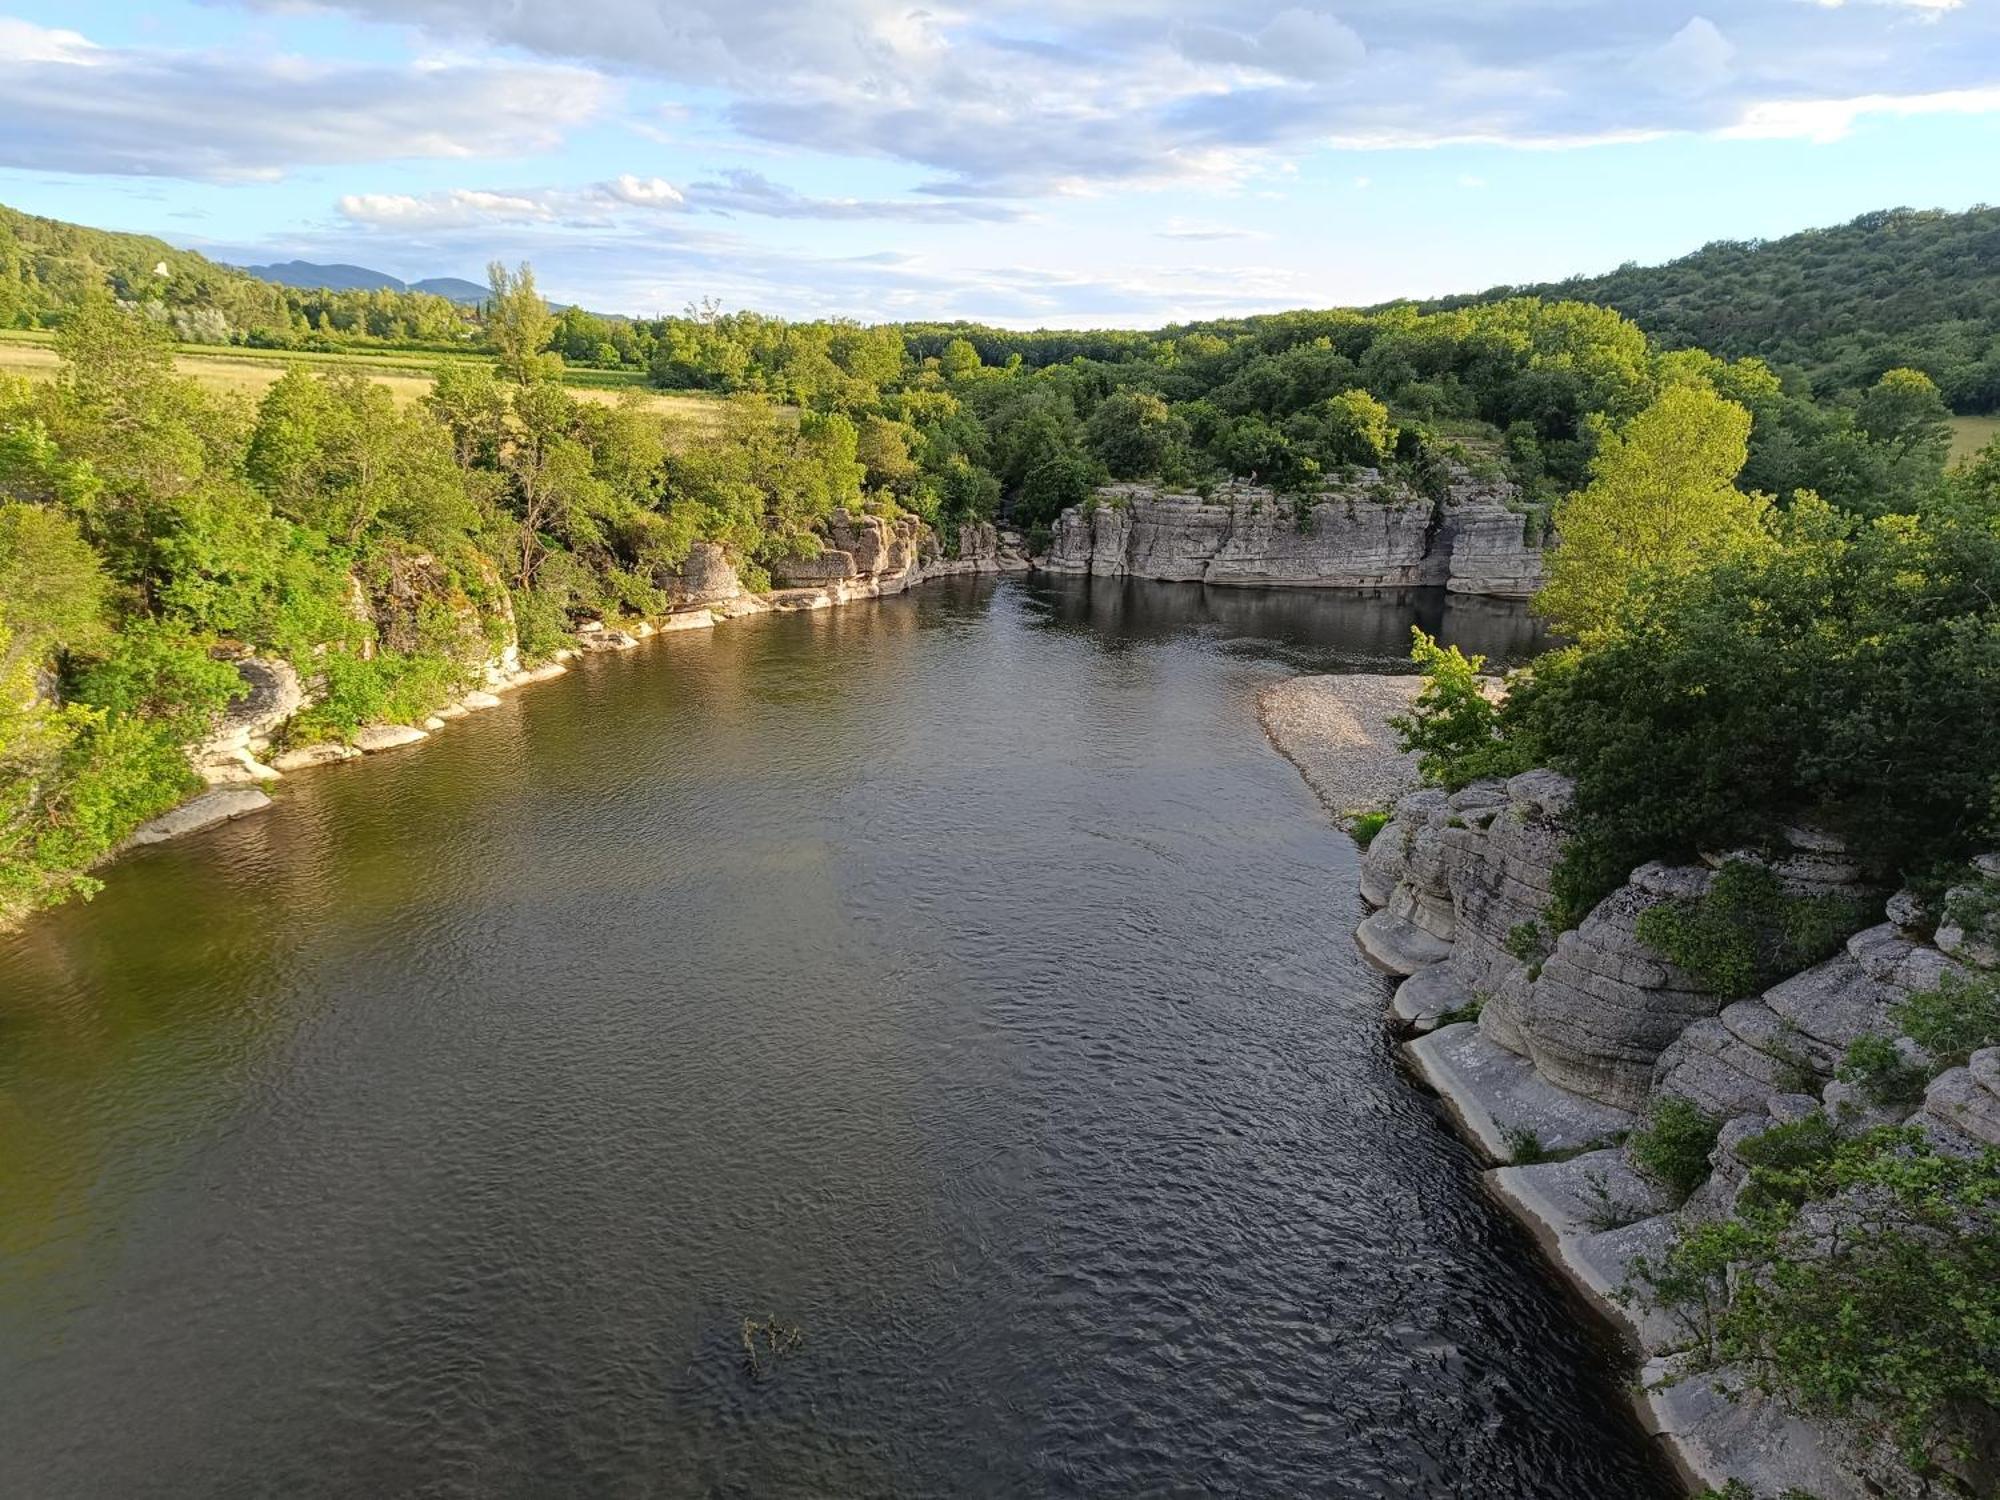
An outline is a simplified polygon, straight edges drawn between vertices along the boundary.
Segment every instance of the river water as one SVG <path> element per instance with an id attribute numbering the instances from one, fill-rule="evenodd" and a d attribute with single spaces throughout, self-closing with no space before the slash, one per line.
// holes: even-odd
<path id="1" fill-rule="evenodd" d="M 102 895 L 0 941 L 0 1493 L 13 1497 L 1307 1495 L 1645 1500 L 1674 1492 L 1624 1408 L 1616 1353 L 1544 1274 L 1527 1240 L 1482 1198 L 1470 1158 L 1394 1065 L 1382 1018 L 1389 985 L 1355 955 L 1355 851 L 1258 731 L 1256 690 L 1291 670 L 1396 670 L 1412 619 L 1503 659 L 1533 646 L 1519 611 L 1482 601 L 1040 581 L 933 584 L 905 598 L 661 639 L 521 693 L 416 749 L 289 779 L 270 813 L 122 861 Z M 746 1318 L 798 1332 L 753 1372 L 742 1349 Z"/>

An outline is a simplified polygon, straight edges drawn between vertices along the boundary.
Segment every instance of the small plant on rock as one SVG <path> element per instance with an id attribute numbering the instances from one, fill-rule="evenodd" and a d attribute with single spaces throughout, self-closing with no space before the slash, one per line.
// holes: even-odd
<path id="1" fill-rule="evenodd" d="M 1903 1052 L 1891 1037 L 1872 1033 L 1856 1037 L 1850 1044 L 1835 1074 L 1839 1079 L 1855 1086 L 1870 1103 L 1884 1108 L 1907 1108 L 1920 1100 L 1931 1073 Z"/>
<path id="2" fill-rule="evenodd" d="M 1350 815 L 1347 822 L 1347 830 L 1361 848 L 1367 849 L 1389 820 L 1392 814 L 1385 810 L 1358 811 Z"/>
<path id="3" fill-rule="evenodd" d="M 1523 1127 L 1516 1127 L 1505 1132 L 1505 1140 L 1511 1164 L 1520 1166 L 1540 1164 L 1554 1159 L 1551 1152 L 1534 1130 Z"/>
<path id="4" fill-rule="evenodd" d="M 1669 1095 L 1653 1100 L 1645 1125 L 1631 1133 L 1626 1144 L 1634 1163 L 1647 1175 L 1685 1199 L 1707 1180 L 1711 1170 L 1710 1159 L 1718 1137 L 1720 1123 L 1686 1098 Z"/>

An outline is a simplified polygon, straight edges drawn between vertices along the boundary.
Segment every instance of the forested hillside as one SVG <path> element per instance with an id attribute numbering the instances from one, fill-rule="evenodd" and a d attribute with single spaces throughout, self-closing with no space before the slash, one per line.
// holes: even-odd
<path id="1" fill-rule="evenodd" d="M 0 327 L 55 328 L 93 296 L 108 295 L 136 309 L 186 343 L 334 350 L 353 344 L 450 347 L 467 344 L 477 332 L 469 311 L 441 295 L 381 288 L 331 291 L 278 286 L 152 237 L 94 229 L 22 213 L 0 205 Z"/>
<path id="2" fill-rule="evenodd" d="M 1698 347 L 1727 357 L 1760 356 L 1783 370 L 1800 372 L 1820 396 L 1861 390 L 1890 368 L 1913 367 L 1932 377 L 1953 409 L 1971 414 L 2000 410 L 2000 207 L 1959 212 L 1895 210 L 1867 214 L 1839 227 L 1812 230 L 1769 241 L 1719 241 L 1663 266 L 1626 265 L 1608 274 L 1491 291 L 1427 305 L 1446 308 L 1522 295 L 1578 300 L 1613 308 L 1636 322 L 1666 348 Z"/>

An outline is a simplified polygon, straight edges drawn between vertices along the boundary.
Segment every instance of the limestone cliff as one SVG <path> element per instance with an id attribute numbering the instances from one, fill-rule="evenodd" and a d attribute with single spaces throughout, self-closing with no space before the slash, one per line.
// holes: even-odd
<path id="1" fill-rule="evenodd" d="M 1375 470 L 1306 496 L 1282 496 L 1265 487 L 1232 481 L 1204 497 L 1131 482 L 1104 486 L 1086 506 L 1067 509 L 1057 518 L 1048 550 L 1036 563 L 1050 572 L 1200 582 L 1218 585 L 1353 588 L 1440 585 L 1463 592 L 1525 598 L 1540 584 L 1542 543 L 1539 527 L 1509 506 L 1511 491 L 1460 474 L 1441 505 Z"/>
<path id="2" fill-rule="evenodd" d="M 1830 1500 L 1928 1494 L 1887 1448 L 1843 1424 L 1805 1420 L 1752 1393 L 1728 1399 L 1731 1373 L 1686 1375 L 1674 1356 L 1691 1342 L 1690 1329 L 1628 1294 L 1635 1259 L 1663 1251 L 1688 1218 L 1727 1214 L 1748 1173 L 1735 1149 L 1772 1126 L 1821 1109 L 1843 1130 L 1908 1118 L 1944 1150 L 1965 1153 L 2000 1144 L 2000 1048 L 1935 1076 L 1916 1111 L 1870 1107 L 1833 1074 L 1849 1043 L 1865 1033 L 1894 1034 L 1894 1008 L 1911 993 L 1968 968 L 2000 968 L 2000 931 L 1967 931 L 1951 915 L 1996 925 L 1987 891 L 1954 893 L 1929 920 L 1907 892 L 1888 902 L 1888 920 L 1855 933 L 1835 955 L 1753 997 L 1726 1004 L 1636 936 L 1637 917 L 1662 901 L 1701 895 L 1715 875 L 1711 866 L 1645 865 L 1552 946 L 1541 929 L 1572 791 L 1563 777 L 1538 771 L 1449 793 L 1429 789 L 1405 797 L 1364 856 L 1361 893 L 1376 910 L 1357 933 L 1364 951 L 1402 978 L 1393 1009 L 1424 1034 L 1405 1049 L 1487 1155 L 1505 1162 L 1529 1136 L 1543 1149 L 1583 1153 L 1562 1161 L 1502 1167 L 1492 1175 L 1496 1192 L 1545 1239 L 1561 1267 L 1647 1350 L 1648 1416 L 1704 1485 L 1740 1478 L 1759 1494 L 1798 1488 Z M 1657 1099 L 1683 1097 L 1724 1123 L 1709 1182 L 1682 1209 L 1645 1177 L 1616 1141 Z M 1800 828 L 1765 862 L 1789 892 L 1879 899 L 1832 837 Z M 1987 857 L 1987 880 L 2000 879 L 2000 859 Z"/>

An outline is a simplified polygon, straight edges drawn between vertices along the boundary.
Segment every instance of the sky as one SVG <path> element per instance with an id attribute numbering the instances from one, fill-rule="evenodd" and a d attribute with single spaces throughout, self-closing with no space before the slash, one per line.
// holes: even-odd
<path id="1" fill-rule="evenodd" d="M 1618 0 L 1355 0 L 1317 5 L 1168 0 L 941 3 L 865 0 L 0 0 L 0 203 L 102 227 L 142 231 L 238 264 L 297 258 L 358 263 L 401 277 L 482 276 L 488 260 L 532 261 L 545 294 L 603 311 L 655 315 L 704 299 L 791 316 L 966 318 L 1023 326 L 1150 326 L 1197 317 L 1469 291 L 1667 259 L 1712 240 L 1769 237 L 1891 206 L 1960 208 L 2000 200 L 2000 0 Z"/>

